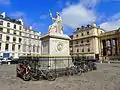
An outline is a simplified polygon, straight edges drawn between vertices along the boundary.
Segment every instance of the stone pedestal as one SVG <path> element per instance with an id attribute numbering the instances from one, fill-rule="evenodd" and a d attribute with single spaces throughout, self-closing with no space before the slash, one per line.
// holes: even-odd
<path id="1" fill-rule="evenodd" d="M 52 68 L 63 68 L 68 67 L 72 65 L 72 60 L 70 56 L 69 46 L 69 42 L 70 38 L 68 35 L 55 33 L 51 33 L 47 34 L 42 37 L 41 38 L 41 47 L 42 45 L 41 54 L 46 57 L 48 57 L 46 56 L 50 57 L 49 59 L 49 63 L 48 63 L 51 69 Z"/>

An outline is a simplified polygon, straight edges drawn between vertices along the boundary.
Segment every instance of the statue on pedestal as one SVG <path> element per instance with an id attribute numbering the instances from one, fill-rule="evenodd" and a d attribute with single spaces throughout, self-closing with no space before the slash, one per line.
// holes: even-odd
<path id="1" fill-rule="evenodd" d="M 53 18 L 52 13 L 50 11 L 50 16 L 53 21 L 53 24 L 49 26 L 49 33 L 56 33 L 63 34 L 63 30 L 62 19 L 59 13 L 57 11 L 56 14 L 56 18 Z"/>

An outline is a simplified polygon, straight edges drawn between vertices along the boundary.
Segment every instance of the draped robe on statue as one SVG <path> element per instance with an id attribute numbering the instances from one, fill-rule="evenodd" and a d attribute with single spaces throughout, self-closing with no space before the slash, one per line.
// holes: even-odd
<path id="1" fill-rule="evenodd" d="M 49 32 L 52 33 L 56 33 L 63 34 L 63 28 L 62 23 L 62 19 L 59 14 L 56 18 L 52 18 L 52 19 L 54 23 L 53 24 L 49 26 Z"/>

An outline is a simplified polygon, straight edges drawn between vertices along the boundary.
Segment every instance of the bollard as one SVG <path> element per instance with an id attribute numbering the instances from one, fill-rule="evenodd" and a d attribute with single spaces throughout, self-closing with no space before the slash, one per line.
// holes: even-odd
<path id="1" fill-rule="evenodd" d="M 110 61 L 108 61 L 108 64 L 110 64 Z"/>
<path id="2" fill-rule="evenodd" d="M 10 65 L 10 62 L 8 62 L 8 65 Z"/>

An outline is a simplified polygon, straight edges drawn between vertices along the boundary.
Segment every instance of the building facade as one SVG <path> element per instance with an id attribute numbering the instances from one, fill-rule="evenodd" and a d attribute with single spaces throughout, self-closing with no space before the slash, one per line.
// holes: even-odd
<path id="1" fill-rule="evenodd" d="M 3 57 L 11 57 L 11 56 L 15 58 L 17 58 L 21 55 L 36 54 L 40 54 L 41 52 L 40 48 L 41 48 L 40 36 L 40 32 L 39 32 L 32 30 L 32 27 L 28 28 L 25 27 L 23 22 L 22 19 L 17 19 L 19 20 L 13 19 L 11 18 L 6 16 L 5 13 L 2 13 L 0 16 L 0 56 Z"/>
<path id="2" fill-rule="evenodd" d="M 104 33 L 104 30 L 99 27 L 95 26 L 97 25 L 95 24 L 91 25 L 87 25 L 86 27 L 83 26 L 79 28 L 77 28 L 77 31 L 76 29 L 74 33 L 73 31 L 73 36 L 71 41 L 69 42 L 71 42 L 70 46 L 72 49 L 71 48 L 71 53 L 72 55 L 87 56 L 88 58 L 92 58 L 97 59 L 95 58 L 99 59 L 99 46 L 100 48 L 99 43 L 99 37 L 101 33 Z"/>
<path id="3" fill-rule="evenodd" d="M 101 60 L 120 60 L 120 29 L 117 30 L 109 31 L 100 35 L 100 54 Z"/>

